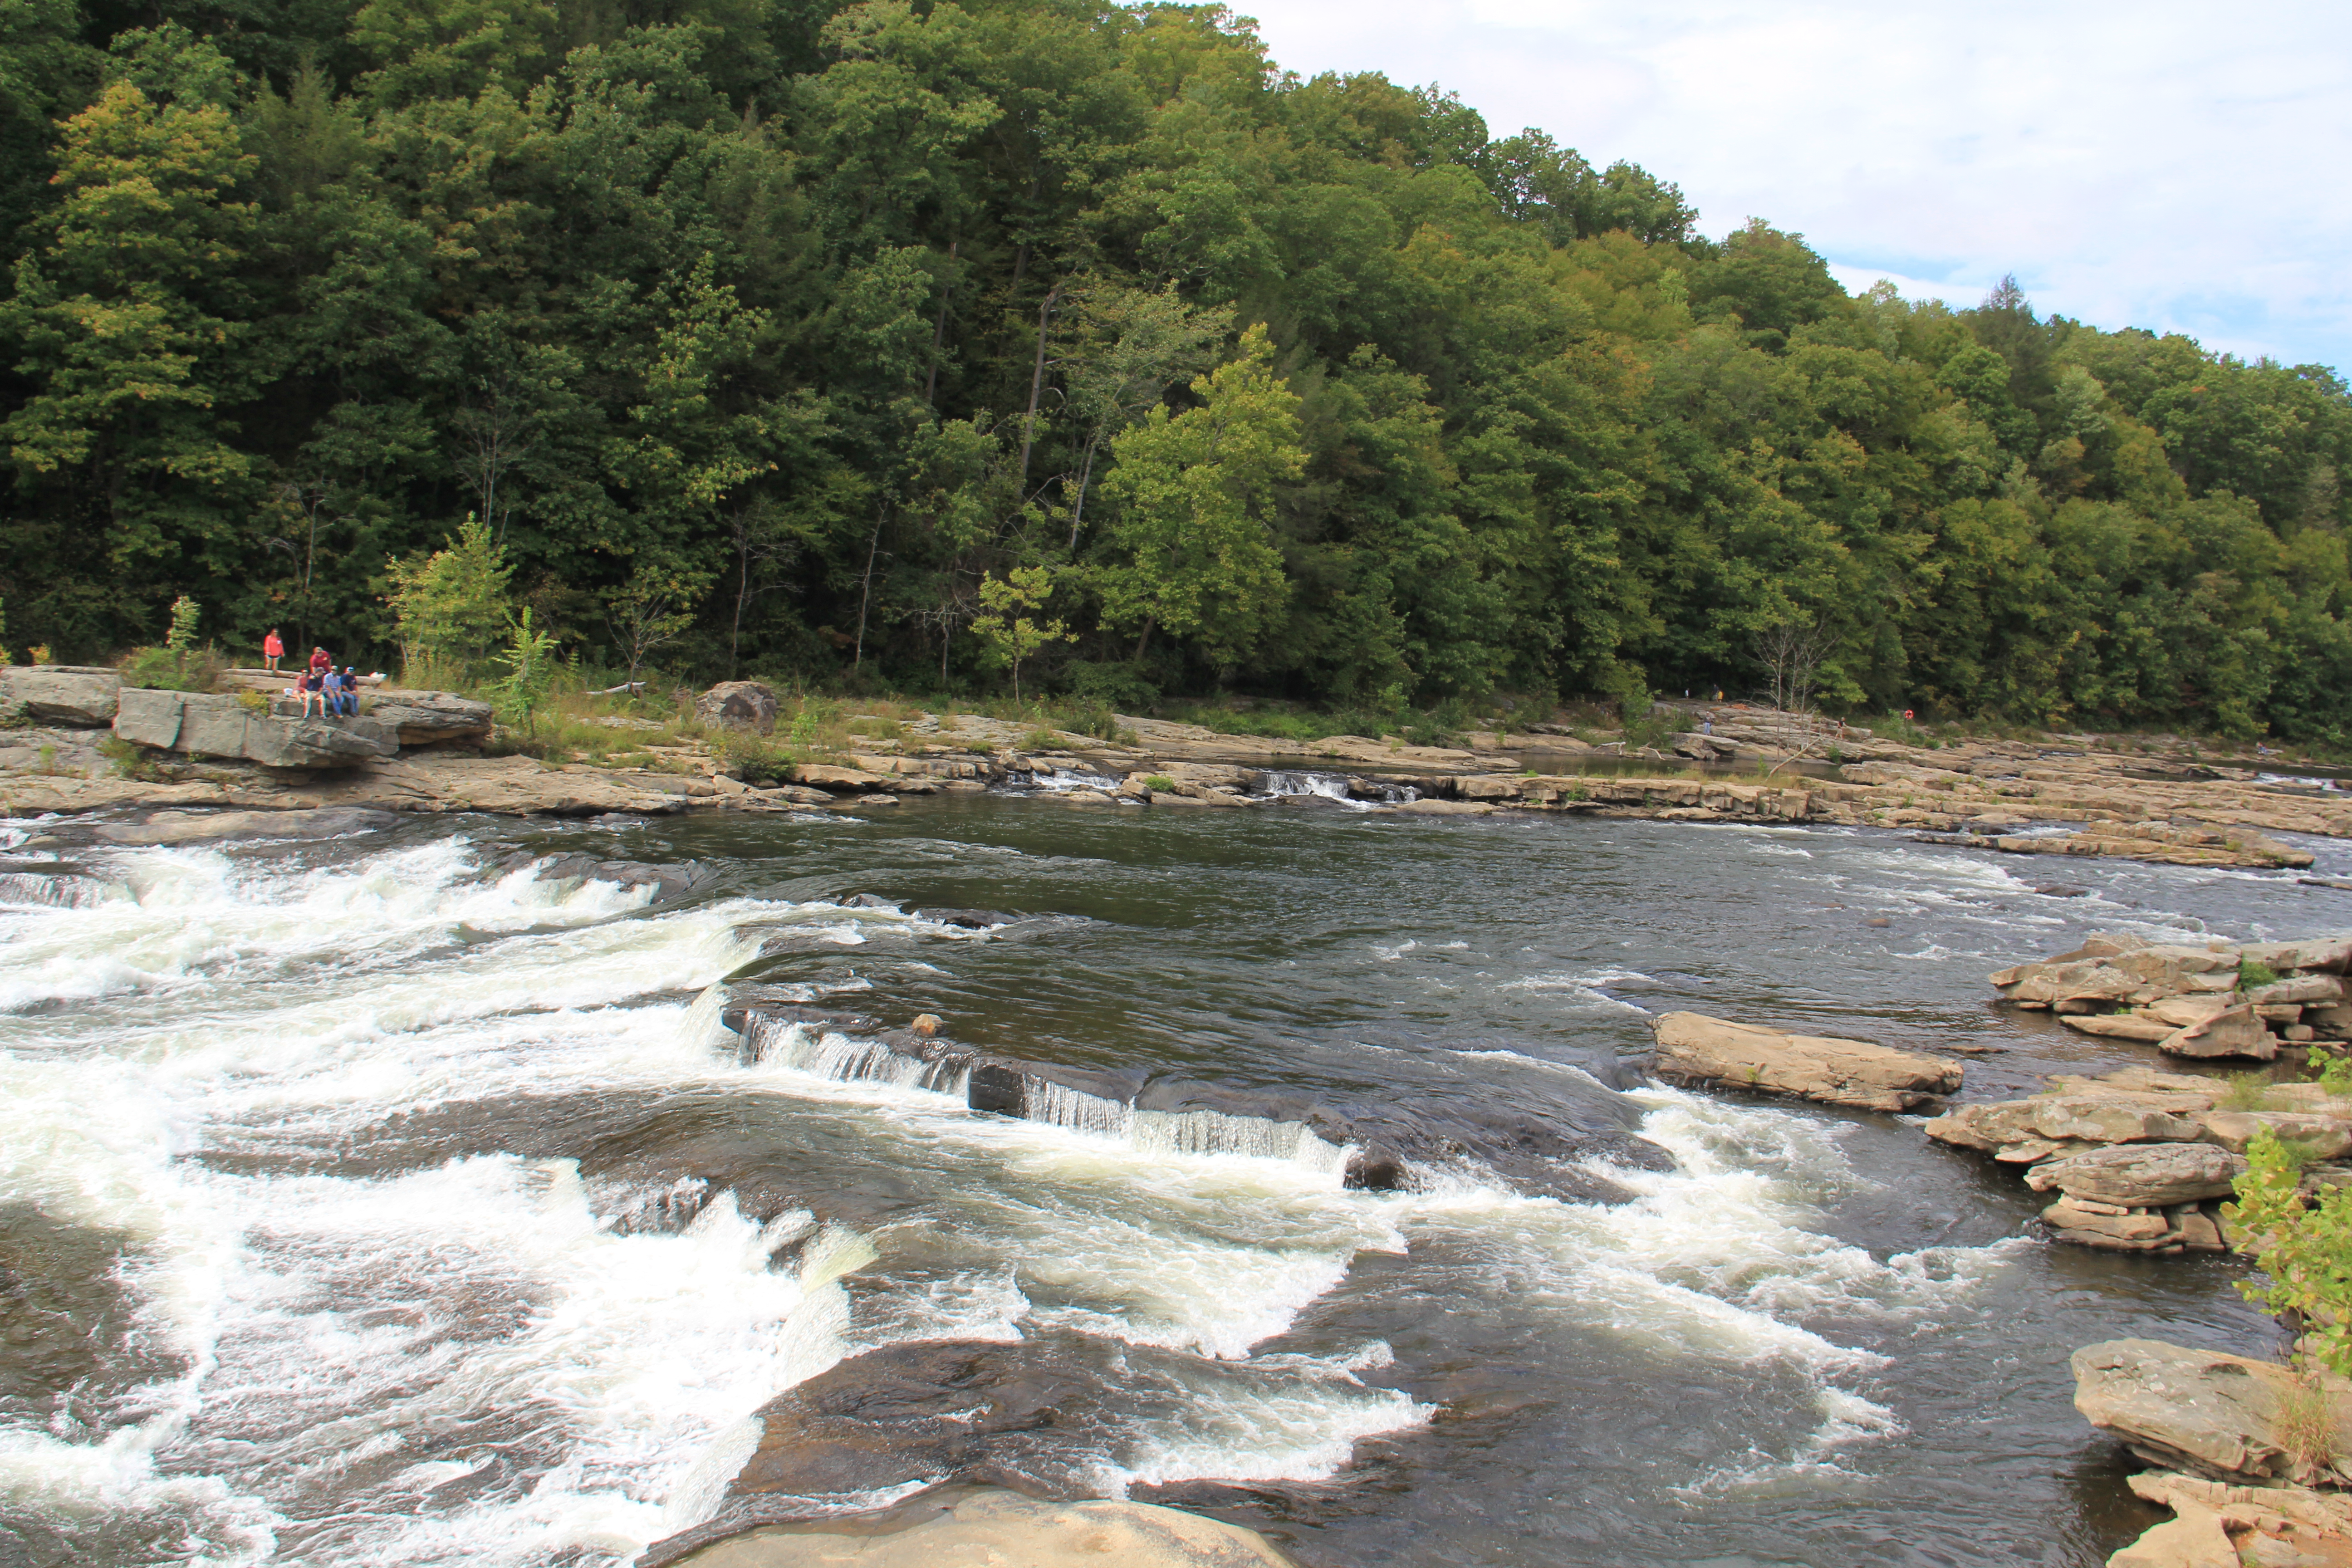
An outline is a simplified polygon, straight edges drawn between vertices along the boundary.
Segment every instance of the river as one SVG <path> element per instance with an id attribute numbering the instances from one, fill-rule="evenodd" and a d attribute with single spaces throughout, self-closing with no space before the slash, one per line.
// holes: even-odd
<path id="1" fill-rule="evenodd" d="M 709 1514 L 772 1395 L 866 1346 L 944 1337 L 1050 1341 L 1101 1378 L 1094 1488 L 1220 1511 L 1322 1565 L 2092 1564 L 2158 1516 L 2124 1493 L 2120 1456 L 2072 1411 L 2069 1352 L 2124 1334 L 2266 1352 L 2276 1336 L 2232 1291 L 2233 1260 L 2123 1258 L 2049 1245 L 2022 1184 L 1923 1138 L 1911 1120 L 1681 1092 L 1626 1074 L 1654 1013 L 1680 1007 L 1917 1047 L 1970 1046 L 1969 1099 L 2034 1089 L 2039 1073 L 2153 1057 L 1990 1008 L 1986 972 L 2101 930 L 2268 939 L 2347 926 L 2343 894 L 2276 875 L 1981 856 L 1871 831 L 1512 817 L 1425 819 L 1332 804 L 1188 812 L 953 795 L 849 815 L 552 824 L 445 816 L 320 844 L 107 849 L 76 822 L 6 824 L 7 870 L 78 868 L 83 902 L 0 906 L 0 1563 L 610 1565 Z M 971 1045 L 1075 1066 L 1160 1064 L 1229 1082 L 1616 1117 L 1675 1155 L 1674 1170 L 1608 1169 L 1624 1203 L 1521 1196 L 1468 1158 L 1415 1170 L 1415 1191 L 1349 1191 L 1323 1143 L 1188 1146 L 1142 1125 L 988 1116 L 926 1089 L 836 1078 L 842 1042 L 749 1058 L 718 1016 L 728 979 L 898 1023 L 927 1011 Z M 686 900 L 489 868 L 516 847 L 714 867 L 717 879 Z M 1019 917 L 979 930 L 912 912 L 952 906 Z"/>

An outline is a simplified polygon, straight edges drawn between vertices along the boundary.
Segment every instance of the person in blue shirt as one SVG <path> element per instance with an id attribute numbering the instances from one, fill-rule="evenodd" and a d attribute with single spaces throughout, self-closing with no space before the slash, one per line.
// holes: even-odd
<path id="1" fill-rule="evenodd" d="M 342 668 L 340 678 L 339 699 L 339 711 L 345 716 L 357 716 L 357 680 L 355 667 L 347 666 Z"/>

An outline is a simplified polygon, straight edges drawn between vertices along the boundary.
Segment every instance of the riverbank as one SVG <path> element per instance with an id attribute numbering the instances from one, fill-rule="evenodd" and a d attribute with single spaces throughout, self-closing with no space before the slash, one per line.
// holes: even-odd
<path id="1" fill-rule="evenodd" d="M 168 736 L 103 692 L 20 710 L 18 728 L 0 731 L 0 809 L 22 815 L 126 808 L 357 809 L 572 816 L 846 808 L 887 805 L 899 795 L 990 789 L 1049 793 L 1076 804 L 1243 807 L 1322 797 L 1377 810 L 1475 816 L 1509 810 L 1696 822 L 1811 823 L 1906 829 L 1994 854 L 2128 858 L 2191 866 L 2309 867 L 2311 855 L 2270 836 L 2352 837 L 2352 799 L 2326 780 L 2267 774 L 2252 766 L 2153 758 L 2146 751 L 1977 739 L 1923 748 L 1854 731 L 1837 737 L 1793 733 L 1782 717 L 1732 707 L 1694 710 L 1673 754 L 1540 732 L 1476 732 L 1459 747 L 1416 745 L 1398 737 L 1328 736 L 1306 747 L 1142 717 L 1115 716 L 1113 740 L 961 712 L 847 721 L 872 733 L 798 745 L 786 756 L 730 743 L 726 719 L 688 731 L 614 713 L 608 742 L 557 762 L 514 752 L 530 737 L 492 728 L 487 705 L 433 691 L 371 694 L 358 721 L 391 735 L 379 754 L 334 754 L 331 732 L 253 742 L 254 719 L 239 719 L 243 755 L 206 754 L 180 719 Z M 253 761 L 292 752 L 317 761 L 308 768 Z M 31 671 L 6 672 L 30 690 Z"/>

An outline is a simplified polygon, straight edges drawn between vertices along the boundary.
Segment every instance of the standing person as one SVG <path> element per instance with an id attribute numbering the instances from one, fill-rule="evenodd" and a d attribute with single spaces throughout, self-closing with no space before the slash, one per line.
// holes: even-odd
<path id="1" fill-rule="evenodd" d="M 285 648 L 278 628 L 273 627 L 266 635 L 263 645 L 266 669 L 273 673 L 277 672 L 279 660 L 284 657 Z"/>
<path id="2" fill-rule="evenodd" d="M 309 671 L 314 675 L 323 675 L 331 666 L 330 657 L 322 647 L 315 645 L 308 662 Z"/>

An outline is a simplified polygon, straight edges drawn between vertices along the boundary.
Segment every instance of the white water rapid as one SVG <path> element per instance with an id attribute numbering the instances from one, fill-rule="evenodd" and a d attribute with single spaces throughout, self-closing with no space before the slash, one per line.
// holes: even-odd
<path id="1" fill-rule="evenodd" d="M 706 1518 L 753 1442 L 761 1403 L 864 1347 L 906 1339 L 1075 1333 L 1167 1354 L 1181 1395 L 1137 1413 L 1098 1465 L 1105 1489 L 1195 1478 L 1311 1480 L 1338 1473 L 1362 1437 L 1412 1431 L 1434 1412 L 1375 1378 L 1391 1352 L 1377 1341 L 1327 1353 L 1258 1352 L 1339 1290 L 1360 1254 L 1463 1253 L 1572 1329 L 1622 1341 L 1628 1353 L 1773 1370 L 1807 1391 L 1809 1430 L 1749 1468 L 1817 1467 L 1898 1428 L 1869 1389 L 1875 1363 L 1796 1322 L 1823 1311 L 1904 1320 L 1945 1310 L 2003 1264 L 2005 1244 L 1877 1258 L 1813 1234 L 1817 1212 L 1853 1182 L 1832 1133 L 1791 1115 L 1649 1091 L 1645 1131 L 1681 1160 L 1675 1173 L 1618 1174 L 1638 1195 L 1615 1208 L 1518 1197 L 1469 1172 L 1429 1193 L 1370 1194 L 1341 1188 L 1347 1151 L 1300 1124 L 1144 1111 L 1043 1084 L 1027 1120 L 970 1112 L 954 1080 L 843 1034 L 793 1025 L 746 1054 L 718 1023 L 719 985 L 783 920 L 840 945 L 991 941 L 888 910 L 739 897 L 654 910 L 646 890 L 482 875 L 475 848 L 457 833 L 400 847 L 261 859 L 230 849 L 90 850 L 77 857 L 98 893 L 0 905 L 0 1201 L 128 1239 L 120 1282 L 168 1373 L 118 1392 L 93 1430 L 0 1426 L 0 1506 L 110 1563 L 478 1565 L 625 1563 L 647 1542 Z M 805 1131 L 803 1172 L 880 1172 L 921 1198 L 850 1226 L 814 1203 L 761 1217 L 691 1175 L 583 1177 L 586 1155 L 554 1154 L 566 1118 L 652 1118 L 672 1106 L 751 1109 Z"/>

